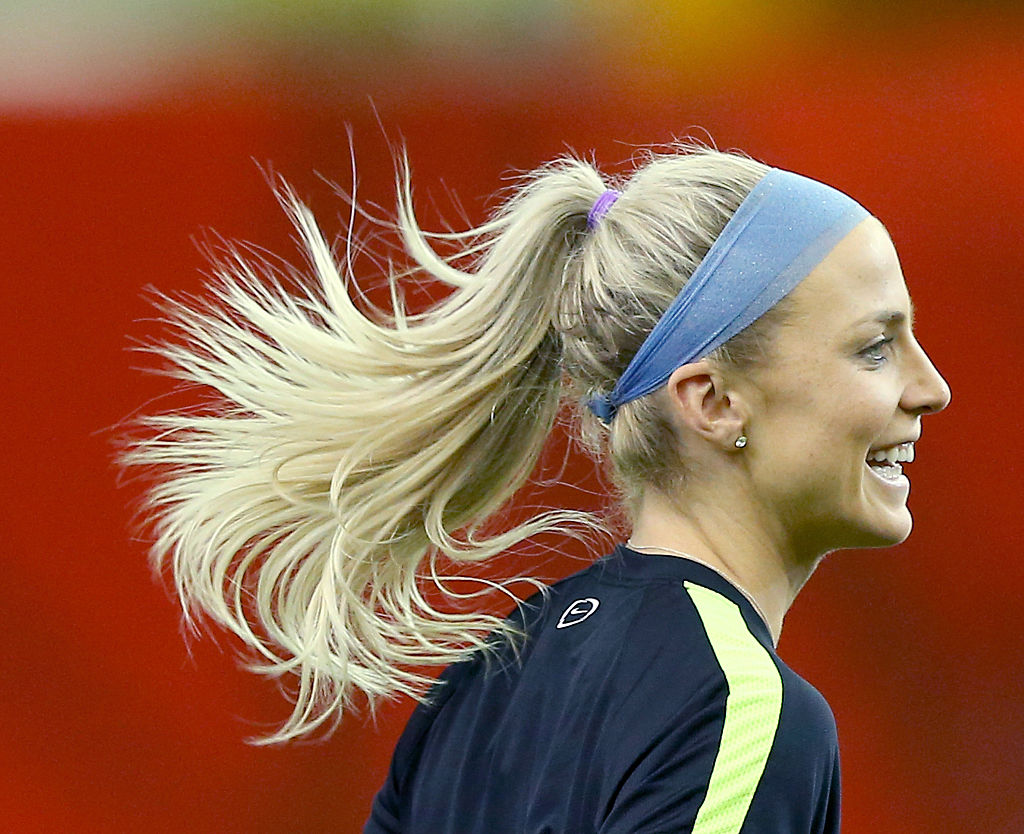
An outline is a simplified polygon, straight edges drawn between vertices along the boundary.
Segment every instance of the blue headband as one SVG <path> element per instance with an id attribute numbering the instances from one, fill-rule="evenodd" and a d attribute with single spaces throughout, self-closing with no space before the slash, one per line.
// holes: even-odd
<path id="1" fill-rule="evenodd" d="M 802 281 L 857 224 L 870 214 L 851 198 L 829 186 L 788 171 L 772 168 L 740 205 L 693 274 L 650 333 L 609 394 L 590 399 L 588 406 L 604 423 L 611 423 L 619 406 L 647 394 L 662 386 L 676 368 L 704 357 L 761 317 Z"/>

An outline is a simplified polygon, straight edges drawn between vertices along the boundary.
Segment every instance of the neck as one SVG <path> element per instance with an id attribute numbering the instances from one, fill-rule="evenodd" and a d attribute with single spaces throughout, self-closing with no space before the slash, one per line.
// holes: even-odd
<path id="1" fill-rule="evenodd" d="M 772 540 L 763 526 L 721 509 L 721 504 L 703 505 L 689 501 L 686 512 L 662 496 L 651 493 L 645 498 L 635 520 L 630 542 L 637 550 L 689 556 L 716 570 L 748 596 L 765 619 L 774 643 L 779 641 L 785 615 L 821 558 L 802 560 Z"/>

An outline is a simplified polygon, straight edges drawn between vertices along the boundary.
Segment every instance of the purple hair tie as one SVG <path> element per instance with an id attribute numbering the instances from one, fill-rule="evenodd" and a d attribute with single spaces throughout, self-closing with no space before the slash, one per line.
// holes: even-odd
<path id="1" fill-rule="evenodd" d="M 601 194 L 595 201 L 587 216 L 587 227 L 588 231 L 593 231 L 600 221 L 615 202 L 620 197 L 622 192 L 614 189 L 608 189 Z"/>

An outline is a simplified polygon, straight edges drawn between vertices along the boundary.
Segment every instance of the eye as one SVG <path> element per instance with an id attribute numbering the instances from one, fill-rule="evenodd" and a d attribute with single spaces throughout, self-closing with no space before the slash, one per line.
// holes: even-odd
<path id="1" fill-rule="evenodd" d="M 882 337 L 858 353 L 874 364 L 879 365 L 885 362 L 890 351 L 890 345 L 893 341 L 893 337 Z"/>

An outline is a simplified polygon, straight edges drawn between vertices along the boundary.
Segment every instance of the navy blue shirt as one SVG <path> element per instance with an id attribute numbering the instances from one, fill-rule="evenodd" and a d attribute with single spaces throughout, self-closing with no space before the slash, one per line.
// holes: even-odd
<path id="1" fill-rule="evenodd" d="M 838 749 L 834 716 L 821 694 L 778 659 L 765 624 L 742 593 L 710 568 L 679 557 L 641 554 L 620 545 L 613 554 L 553 586 L 547 598 L 537 595 L 512 616 L 528 633 L 521 645 L 502 644 L 493 655 L 477 654 L 446 669 L 428 704 L 418 705 L 398 743 L 387 780 L 377 796 L 363 834 L 559 834 L 661 832 L 709 834 L 838 834 L 840 795 Z"/>

